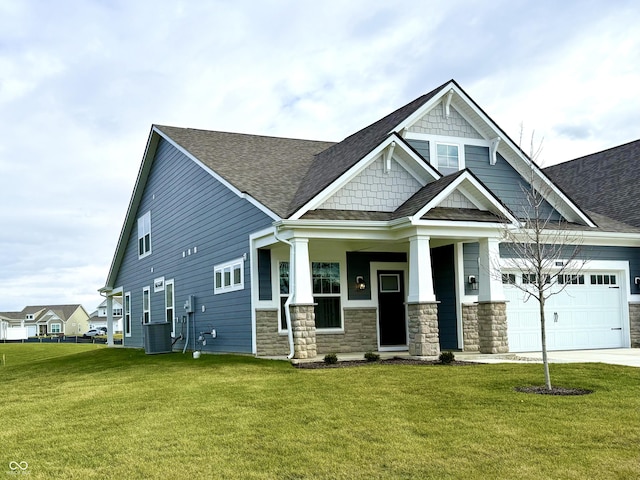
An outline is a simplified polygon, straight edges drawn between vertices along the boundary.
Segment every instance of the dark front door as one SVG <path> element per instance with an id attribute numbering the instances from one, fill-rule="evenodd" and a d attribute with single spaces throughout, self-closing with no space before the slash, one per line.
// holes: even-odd
<path id="1" fill-rule="evenodd" d="M 379 325 L 380 347 L 404 346 L 407 344 L 405 299 L 404 286 L 404 275 L 403 271 L 378 271 L 378 293 Z"/>
<path id="2" fill-rule="evenodd" d="M 436 298 L 438 302 L 438 324 L 439 330 L 440 348 L 444 350 L 458 349 L 458 337 L 456 303 L 454 263 L 454 245 L 447 245 L 431 249 L 434 290 Z"/>

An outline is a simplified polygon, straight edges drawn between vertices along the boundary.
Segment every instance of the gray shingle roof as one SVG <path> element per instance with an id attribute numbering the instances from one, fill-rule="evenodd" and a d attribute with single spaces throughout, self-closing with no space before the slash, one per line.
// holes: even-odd
<path id="1" fill-rule="evenodd" d="M 465 170 L 460 171 L 443 177 L 426 185 L 419 190 L 399 207 L 396 210 L 393 214 L 393 218 L 399 218 L 413 215 L 417 212 L 441 192 L 457 178 L 465 172 Z"/>
<path id="2" fill-rule="evenodd" d="M 326 142 L 200 130 L 156 125 L 158 129 L 240 191 L 249 194 L 281 217 L 286 218 L 289 205 L 298 186 L 308 170 L 316 154 L 332 146 L 334 142 Z"/>
<path id="3" fill-rule="evenodd" d="M 293 213 L 334 181 L 347 170 L 368 154 L 386 138 L 392 131 L 398 125 L 438 93 L 449 81 L 388 115 L 374 123 L 350 136 L 338 143 L 316 155 L 309 169 L 289 207 L 289 214 Z"/>
<path id="4" fill-rule="evenodd" d="M 563 163 L 545 168 L 544 172 L 568 195 L 582 208 L 600 214 L 600 221 L 593 219 L 602 229 L 604 223 L 610 228 L 621 228 L 625 224 L 640 227 L 640 200 L 638 193 L 640 182 L 640 139 L 632 142 Z M 623 223 L 614 225 L 615 220 Z"/>

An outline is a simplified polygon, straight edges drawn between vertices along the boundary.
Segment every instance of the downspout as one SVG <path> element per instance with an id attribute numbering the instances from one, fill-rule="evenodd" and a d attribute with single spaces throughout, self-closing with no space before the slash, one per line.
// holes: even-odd
<path id="1" fill-rule="evenodd" d="M 295 262 L 295 250 L 292 243 L 279 237 L 276 229 L 274 232 L 274 236 L 277 241 L 287 244 L 290 248 L 289 277 L 289 295 L 285 304 L 285 315 L 287 326 L 290 352 L 286 359 L 292 359 L 294 355 L 294 347 L 293 334 L 291 324 L 290 308 L 289 308 L 293 298 L 295 290 L 295 275 L 292 275 L 292 272 L 295 272 L 294 266 Z"/>

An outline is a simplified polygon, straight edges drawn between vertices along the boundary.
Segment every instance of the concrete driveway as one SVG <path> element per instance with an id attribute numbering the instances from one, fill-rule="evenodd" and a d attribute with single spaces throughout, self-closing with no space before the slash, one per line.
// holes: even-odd
<path id="1" fill-rule="evenodd" d="M 579 350 L 565 351 L 556 351 L 548 352 L 549 363 L 603 363 L 636 367 L 640 367 L 640 349 L 636 348 L 622 348 L 618 349 Z M 479 354 L 473 354 L 460 352 L 455 354 L 457 359 L 462 360 L 474 361 L 482 363 L 533 362 L 542 362 L 542 352 L 532 352 L 514 353 L 493 355 Z"/>

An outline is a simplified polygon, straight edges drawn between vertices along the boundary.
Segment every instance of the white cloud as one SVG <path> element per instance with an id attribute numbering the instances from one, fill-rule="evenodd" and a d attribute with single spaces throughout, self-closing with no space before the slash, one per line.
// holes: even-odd
<path id="1" fill-rule="evenodd" d="M 50 2 L 0 0 L 0 131 L 0 177 L 2 184 L 0 215 L 0 310 L 20 309 L 26 304 L 83 302 L 90 311 L 100 299 L 96 292 L 105 280 L 152 123 L 338 141 L 453 77 L 509 135 L 516 139 L 521 122 L 545 138 L 545 158 L 553 162 L 572 158 L 634 139 L 640 119 L 640 99 L 634 94 L 640 81 L 640 33 L 634 23 L 640 9 L 635 3 L 522 1 L 473 2 L 465 1 L 401 2 L 375 1 L 215 1 L 211 2 L 91 1 Z"/>

